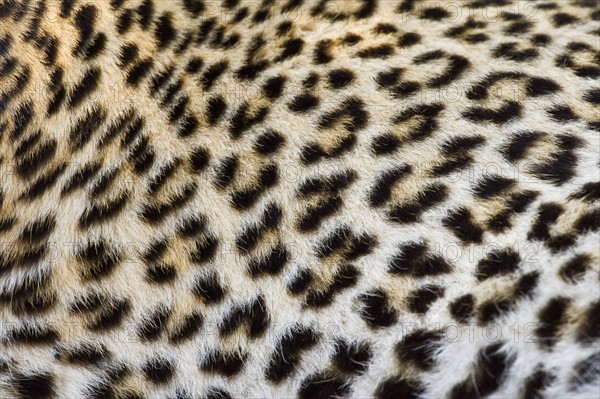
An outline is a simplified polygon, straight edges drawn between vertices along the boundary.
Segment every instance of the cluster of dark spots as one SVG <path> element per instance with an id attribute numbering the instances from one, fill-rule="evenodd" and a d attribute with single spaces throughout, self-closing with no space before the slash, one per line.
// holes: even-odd
<path id="1" fill-rule="evenodd" d="M 502 58 L 514 61 L 520 62 L 524 62 L 532 60 L 539 56 L 538 50 L 532 47 L 524 48 L 520 49 L 519 42 L 506 42 L 500 44 L 492 50 L 492 56 L 496 58 Z"/>
<path id="2" fill-rule="evenodd" d="M 251 224 L 245 227 L 242 231 L 236 238 L 236 246 L 241 252 L 245 253 L 251 251 L 258 245 L 264 234 L 277 228 L 281 222 L 282 216 L 282 211 L 280 207 L 273 203 L 271 203 L 264 209 L 261 222 Z M 267 270 L 273 270 L 270 266 Z"/>
<path id="3" fill-rule="evenodd" d="M 82 229 L 86 229 L 92 226 L 103 223 L 115 217 L 120 213 L 121 213 L 130 200 L 130 193 L 124 190 L 114 197 L 101 202 L 94 203 L 83 211 L 79 219 L 79 227 Z"/>
<path id="4" fill-rule="evenodd" d="M 512 136 L 506 144 L 502 147 L 501 152 L 510 162 L 515 162 L 521 160 L 526 156 L 527 150 L 531 148 L 538 141 L 546 134 L 536 131 L 523 131 L 525 132 L 520 132 Z"/>
<path id="5" fill-rule="evenodd" d="M 168 216 L 185 205 L 185 204 L 189 202 L 195 194 L 197 188 L 195 183 L 189 183 L 180 188 L 178 193 L 172 196 L 165 202 L 151 204 L 145 205 L 142 209 L 139 214 L 140 219 L 147 223 L 152 224 L 162 223 Z"/>
<path id="6" fill-rule="evenodd" d="M 551 154 L 550 160 L 538 164 L 534 164 L 530 169 L 530 173 L 539 178 L 558 186 L 562 185 L 571 180 L 576 174 L 576 170 L 579 160 L 575 151 L 584 143 L 578 138 L 570 134 L 556 135 L 558 150 Z"/>
<path id="7" fill-rule="evenodd" d="M 443 58 L 447 60 L 447 66 L 443 73 L 435 77 L 431 78 L 427 81 L 427 85 L 432 88 L 438 88 L 449 84 L 460 77 L 466 70 L 470 66 L 470 62 L 465 57 L 458 55 L 447 54 L 441 50 L 434 50 L 422 54 L 414 58 L 413 62 L 418 65 L 438 60 Z"/>

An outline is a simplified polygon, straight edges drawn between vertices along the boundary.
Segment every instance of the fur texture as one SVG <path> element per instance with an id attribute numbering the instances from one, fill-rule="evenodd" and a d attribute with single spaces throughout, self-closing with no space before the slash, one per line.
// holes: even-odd
<path id="1" fill-rule="evenodd" d="M 0 317 L 0 397 L 5 398 L 381 398 L 595 398 L 599 397 L 599 198 L 600 10 L 595 0 L 565 1 L 261 0 L 1 0 L 0 5 Z"/>

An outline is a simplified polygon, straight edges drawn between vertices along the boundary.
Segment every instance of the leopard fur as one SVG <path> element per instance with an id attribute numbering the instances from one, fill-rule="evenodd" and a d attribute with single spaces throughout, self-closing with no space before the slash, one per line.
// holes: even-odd
<path id="1" fill-rule="evenodd" d="M 599 242 L 600 8 L 597 1 L 427 0 L 1 0 L 0 5 L 0 305 L 0 398 L 199 398 L 597 398 L 600 394 L 600 246 Z"/>

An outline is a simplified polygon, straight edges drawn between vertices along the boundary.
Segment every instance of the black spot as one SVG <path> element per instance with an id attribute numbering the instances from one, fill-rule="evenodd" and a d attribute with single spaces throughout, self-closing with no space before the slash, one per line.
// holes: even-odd
<path id="1" fill-rule="evenodd" d="M 367 48 L 359 51 L 357 54 L 358 57 L 368 59 L 370 58 L 379 59 L 387 58 L 395 53 L 395 50 L 393 46 L 388 44 L 383 44 L 381 45 Z"/>
<path id="2" fill-rule="evenodd" d="M 13 344 L 44 345 L 55 343 L 56 341 L 60 339 L 59 333 L 53 329 L 47 326 L 27 323 L 12 328 L 7 331 L 5 340 Z"/>
<path id="3" fill-rule="evenodd" d="M 277 382 L 282 381 L 291 375 L 301 359 L 302 352 L 311 348 L 317 343 L 319 336 L 316 332 L 309 328 L 298 325 L 294 325 L 279 341 L 275 350 L 272 354 L 271 359 L 265 373 L 266 378 L 271 381 Z"/>
<path id="4" fill-rule="evenodd" d="M 478 182 L 473 191 L 477 197 L 484 199 L 489 199 L 500 194 L 515 184 L 515 180 L 496 175 L 491 176 L 487 176 Z"/>
<path id="5" fill-rule="evenodd" d="M 128 71 L 127 76 L 127 83 L 132 86 L 137 86 L 142 79 L 149 74 L 154 64 L 153 60 L 146 58 L 134 64 L 132 68 Z"/>
<path id="6" fill-rule="evenodd" d="M 252 277 L 257 277 L 263 274 L 268 274 L 275 275 L 281 272 L 290 259 L 290 255 L 286 248 L 280 245 L 271 249 L 269 253 L 265 257 L 251 261 L 249 265 L 249 272 Z"/>
<path id="7" fill-rule="evenodd" d="M 407 223 L 411 223 L 419 221 L 421 215 L 429 209 L 437 205 L 446 199 L 448 190 L 446 186 L 441 184 L 433 184 L 428 186 L 420 193 L 416 199 L 411 202 L 392 206 L 388 213 L 388 217 L 391 221 L 402 224 Z"/>
<path id="8" fill-rule="evenodd" d="M 406 33 L 405 33 L 400 37 L 398 41 L 398 45 L 401 47 L 409 47 L 414 45 L 420 42 L 421 40 L 421 35 L 418 34 L 413 32 L 408 32 Z"/>
<path id="9" fill-rule="evenodd" d="M 193 261 L 202 264 L 207 262 L 214 258 L 217 249 L 219 244 L 216 236 L 209 235 L 196 240 L 195 248 L 190 257 Z"/>
<path id="10" fill-rule="evenodd" d="M 335 354 L 333 357 L 333 362 L 338 369 L 346 373 L 355 374 L 361 374 L 366 371 L 373 354 L 370 346 L 365 343 L 354 343 L 346 341 L 341 341 L 337 343 Z"/>
<path id="11" fill-rule="evenodd" d="M 347 381 L 335 376 L 328 372 L 324 372 L 310 376 L 303 380 L 298 392 L 298 398 L 303 399 L 323 399 L 340 397 L 344 397 L 350 388 Z"/>
<path id="12" fill-rule="evenodd" d="M 298 273 L 289 283 L 287 287 L 292 295 L 298 295 L 306 291 L 309 287 L 313 281 L 313 275 L 309 269 L 301 269 Z"/>
<path id="13" fill-rule="evenodd" d="M 302 232 L 308 232 L 317 229 L 325 219 L 330 217 L 338 211 L 343 205 L 343 201 L 340 195 L 336 195 L 321 201 L 317 204 L 307 209 L 297 220 L 297 229 Z"/>
<path id="14" fill-rule="evenodd" d="M 463 116 L 473 122 L 481 123 L 482 122 L 488 122 L 496 124 L 504 124 L 514 119 L 521 117 L 522 111 L 522 107 L 518 102 L 512 101 L 507 101 L 498 109 L 490 109 L 482 107 L 472 107 L 463 112 Z"/>
<path id="15" fill-rule="evenodd" d="M 531 375 L 525 379 L 523 388 L 522 389 L 523 394 L 522 399 L 544 399 L 543 391 L 553 382 L 554 377 L 546 371 L 541 369 L 538 369 Z"/>
<path id="16" fill-rule="evenodd" d="M 202 147 L 197 148 L 192 150 L 189 160 L 192 170 L 196 173 L 203 171 L 208 165 L 210 158 L 210 154 L 208 150 Z"/>
<path id="17" fill-rule="evenodd" d="M 543 136 L 543 133 L 538 132 L 534 131 L 527 131 L 518 133 L 511 138 L 509 142 L 505 145 L 501 151 L 504 155 L 509 161 L 514 162 L 520 160 L 524 158 L 528 149 L 537 141 Z"/>
<path id="18" fill-rule="evenodd" d="M 453 231 L 453 232 L 461 241 L 472 243 L 478 243 L 482 241 L 483 231 L 480 227 L 473 222 L 471 212 L 465 208 L 460 208 L 450 212 L 449 216 L 443 219 L 443 225 Z"/>
<path id="19" fill-rule="evenodd" d="M 270 111 L 270 108 L 266 106 L 257 108 L 253 111 L 250 111 L 250 104 L 247 102 L 243 102 L 235 112 L 231 121 L 229 131 L 233 138 L 238 138 L 243 133 L 264 120 Z"/>
<path id="20" fill-rule="evenodd" d="M 504 313 L 510 310 L 513 304 L 512 300 L 508 298 L 498 298 L 496 299 L 492 299 L 482 303 L 478 308 L 478 319 L 479 325 L 483 326 L 489 323 Z"/>
<path id="21" fill-rule="evenodd" d="M 110 358 L 111 354 L 103 344 L 93 344 L 85 341 L 83 344 L 61 347 L 57 348 L 55 354 L 55 358 L 65 362 L 77 365 L 95 365 Z"/>
<path id="22" fill-rule="evenodd" d="M 122 254 L 114 248 L 109 246 L 103 238 L 99 240 L 85 244 L 77 253 L 76 258 L 81 261 L 84 267 L 80 272 L 83 278 L 88 279 L 99 279 L 110 274 L 122 258 Z"/>
<path id="23" fill-rule="evenodd" d="M 515 42 L 505 42 L 507 43 L 502 43 L 492 50 L 492 56 L 496 58 L 503 58 L 519 62 L 529 61 L 538 57 L 540 53 L 534 48 L 524 48 L 520 50 L 518 48 L 519 43 Z"/>
<path id="24" fill-rule="evenodd" d="M 388 70 L 378 73 L 376 80 L 379 86 L 387 88 L 393 86 L 397 84 L 404 70 L 401 68 L 397 68 L 395 67 Z"/>
<path id="25" fill-rule="evenodd" d="M 143 341 L 154 341 L 158 339 L 162 333 L 163 329 L 165 326 L 171 315 L 171 310 L 163 305 L 159 305 L 151 311 L 148 315 L 142 317 L 141 321 L 137 328 L 137 334 Z"/>
<path id="26" fill-rule="evenodd" d="M 445 18 L 449 18 L 451 16 L 450 12 L 443 8 L 439 7 L 431 7 L 423 10 L 421 14 L 421 19 L 426 19 L 435 21 L 439 21 Z"/>
<path id="27" fill-rule="evenodd" d="M 487 396 L 496 391 L 505 380 L 514 359 L 506 354 L 502 352 L 503 347 L 502 343 L 498 343 L 489 345 L 481 350 L 478 355 L 475 363 L 472 368 L 474 370 L 474 374 L 453 387 L 449 395 L 449 399 L 457 399 L 481 397 Z"/>
<path id="28" fill-rule="evenodd" d="M 175 368 L 171 361 L 165 359 L 157 358 L 153 358 L 145 363 L 142 367 L 142 371 L 147 379 L 157 384 L 162 384 L 168 382 L 173 376 Z"/>
<path id="29" fill-rule="evenodd" d="M 352 265 L 342 265 L 333 277 L 333 282 L 325 290 L 321 291 L 312 290 L 307 293 L 306 300 L 306 305 L 311 307 L 318 308 L 330 305 L 334 300 L 336 295 L 341 294 L 343 290 L 356 285 L 360 272 Z"/>
<path id="30" fill-rule="evenodd" d="M 101 76 L 101 70 L 97 68 L 92 68 L 87 70 L 79 83 L 72 90 L 68 104 L 72 109 L 82 103 L 84 99 L 90 95 L 98 86 Z"/>
<path id="31" fill-rule="evenodd" d="M 169 337 L 170 341 L 174 343 L 179 343 L 189 339 L 196 333 L 199 331 L 203 324 L 204 319 L 201 313 L 197 311 L 184 317 L 180 324 L 177 325 L 172 332 Z"/>
<path id="32" fill-rule="evenodd" d="M 562 279 L 566 282 L 575 283 L 584 276 L 586 272 L 590 267 L 592 263 L 591 257 L 586 254 L 577 254 L 560 268 L 559 274 Z"/>
<path id="33" fill-rule="evenodd" d="M 235 176 L 239 166 L 238 156 L 231 156 L 221 161 L 219 165 L 216 170 L 215 180 L 214 181 L 216 186 L 223 189 L 230 185 Z"/>
<path id="34" fill-rule="evenodd" d="M 146 277 L 151 281 L 157 283 L 163 283 L 171 281 L 175 278 L 176 274 L 176 269 L 171 265 L 160 262 L 162 263 L 157 263 L 150 266 L 148 268 L 146 271 Z"/>
<path id="35" fill-rule="evenodd" d="M 273 130 L 268 130 L 267 132 L 258 137 L 254 146 L 254 149 L 259 153 L 263 155 L 267 155 L 275 153 L 284 143 L 285 141 L 284 137 L 278 132 Z"/>
<path id="36" fill-rule="evenodd" d="M 330 49 L 334 43 L 330 40 L 320 40 L 317 44 L 314 52 L 313 59 L 316 64 L 326 64 L 333 60 L 333 56 L 330 53 Z"/>
<path id="37" fill-rule="evenodd" d="M 353 81 L 355 77 L 353 72 L 347 69 L 336 69 L 331 71 L 330 71 L 328 76 L 329 78 L 329 83 L 332 88 L 336 89 L 340 89 L 348 85 Z"/>
<path id="38" fill-rule="evenodd" d="M 540 205 L 537 217 L 527 237 L 528 239 L 545 240 L 550 239 L 550 225 L 556 222 L 560 215 L 565 211 L 561 205 L 553 203 L 545 203 Z"/>
<path id="39" fill-rule="evenodd" d="M 79 220 L 79 227 L 82 229 L 88 228 L 94 225 L 103 223 L 119 214 L 127 204 L 130 198 L 130 193 L 126 192 L 121 192 L 114 198 L 109 199 L 101 203 L 92 204 L 92 206 L 85 209 Z"/>
<path id="40" fill-rule="evenodd" d="M 600 228 L 600 209 L 596 208 L 586 212 L 576 220 L 573 226 L 576 232 L 579 234 L 598 231 Z"/>
<path id="41" fill-rule="evenodd" d="M 27 224 L 21 233 L 20 239 L 26 243 L 30 243 L 39 242 L 42 240 L 47 238 L 52 232 L 56 226 L 56 218 L 52 215 L 45 215 L 47 216 L 38 219 L 34 221 Z"/>
<path id="42" fill-rule="evenodd" d="M 511 249 L 504 249 L 502 250 L 492 251 L 483 259 L 478 264 L 476 274 L 479 281 L 485 280 L 494 276 L 508 274 L 514 272 L 518 267 L 521 259 L 518 253 Z"/>
<path id="43" fill-rule="evenodd" d="M 315 72 L 311 72 L 302 82 L 303 87 L 307 89 L 311 89 L 315 88 L 318 84 L 320 80 L 320 75 Z"/>
<path id="44" fill-rule="evenodd" d="M 241 371 L 248 356 L 246 353 L 228 352 L 217 350 L 205 354 L 202 359 L 200 365 L 201 369 L 207 371 L 224 375 L 224 376 L 229 377 L 237 374 Z"/>
<path id="45" fill-rule="evenodd" d="M 578 117 L 569 106 L 563 105 L 557 105 L 547 110 L 553 120 L 560 122 L 567 122 L 574 121 L 578 119 Z"/>
<path id="46" fill-rule="evenodd" d="M 398 275 L 405 275 L 417 277 L 435 276 L 451 272 L 452 268 L 450 264 L 440 255 L 436 255 L 428 254 L 428 249 L 426 244 L 417 242 L 409 242 L 401 246 L 399 252 L 391 259 L 389 272 Z"/>
<path id="47" fill-rule="evenodd" d="M 224 114 L 227 108 L 227 104 L 223 98 L 219 96 L 211 97 L 208 101 L 207 106 L 207 110 L 208 120 L 209 124 L 214 126 Z"/>
<path id="48" fill-rule="evenodd" d="M 216 274 L 212 273 L 205 276 L 198 277 L 192 289 L 193 293 L 195 294 L 208 303 L 218 303 L 224 298 L 225 294 L 225 288 L 221 284 Z"/>
<path id="49" fill-rule="evenodd" d="M 139 22 L 143 29 L 147 29 L 152 21 L 154 12 L 154 6 L 152 0 L 144 0 L 137 9 L 137 11 L 140 17 Z"/>
<path id="50" fill-rule="evenodd" d="M 233 397 L 229 392 L 222 388 L 218 388 L 214 387 L 209 390 L 204 398 L 205 399 L 233 399 Z"/>
<path id="51" fill-rule="evenodd" d="M 466 294 L 456 299 L 449 304 L 449 309 L 451 314 L 454 319 L 462 323 L 466 323 L 474 315 L 475 299 L 472 294 Z"/>
<path id="52" fill-rule="evenodd" d="M 434 302 L 444 296 L 445 289 L 438 285 L 429 284 L 410 292 L 406 300 L 407 300 L 408 309 L 412 312 L 420 314 L 425 314 Z"/>
<path id="53" fill-rule="evenodd" d="M 286 78 L 282 76 L 275 76 L 267 80 L 263 86 L 263 91 L 269 99 L 274 100 L 278 98 L 282 95 L 284 87 L 286 80 Z"/>
<path id="54" fill-rule="evenodd" d="M 554 14 L 552 18 L 553 22 L 556 27 L 560 27 L 577 22 L 580 20 L 576 17 L 567 13 L 566 13 L 561 12 Z"/>
<path id="55" fill-rule="evenodd" d="M 191 74 L 198 73 L 201 69 L 203 67 L 204 63 L 203 59 L 199 57 L 194 57 L 189 60 L 190 61 L 186 64 L 185 71 Z"/>
<path id="56" fill-rule="evenodd" d="M 544 307 L 538 312 L 538 322 L 535 331 L 537 338 L 537 342 L 545 349 L 551 349 L 555 344 L 557 342 L 561 327 L 566 322 L 567 312 L 569 305 L 569 299 L 562 297 L 554 297 L 548 301 Z"/>
<path id="57" fill-rule="evenodd" d="M 397 33 L 398 29 L 392 24 L 386 23 L 379 23 L 373 28 L 373 32 L 377 34 L 390 34 Z"/>
<path id="58" fill-rule="evenodd" d="M 297 38 L 287 39 L 283 44 L 283 50 L 279 56 L 275 58 L 275 62 L 279 62 L 293 57 L 297 55 L 301 52 L 303 48 L 305 43 L 303 39 Z"/>
<path id="59" fill-rule="evenodd" d="M 43 372 L 39 373 L 35 373 L 27 374 L 17 373 L 11 377 L 11 385 L 14 386 L 16 392 L 19 396 L 19 399 L 51 399 L 55 397 L 56 393 L 56 387 L 55 376 L 49 372 Z"/>
<path id="60" fill-rule="evenodd" d="M 269 324 L 269 316 L 267 312 L 267 307 L 263 296 L 261 295 L 253 301 L 243 305 L 234 307 L 223 319 L 223 320 L 219 327 L 220 336 L 226 336 L 230 335 L 244 323 L 248 325 L 248 336 L 251 338 L 257 338 L 264 334 Z"/>
<path id="61" fill-rule="evenodd" d="M 359 313 L 362 319 L 372 328 L 388 327 L 397 322 L 397 313 L 390 305 L 388 296 L 383 290 L 376 290 L 362 295 L 359 299 L 362 305 Z"/>
<path id="62" fill-rule="evenodd" d="M 318 106 L 320 102 L 318 98 L 308 93 L 307 93 L 296 96 L 288 106 L 290 110 L 299 113 L 306 112 Z"/>
<path id="63" fill-rule="evenodd" d="M 538 77 L 530 78 L 526 86 L 527 94 L 534 97 L 551 94 L 561 90 L 561 86 L 555 82 L 549 79 L 545 78 Z"/>
<path id="64" fill-rule="evenodd" d="M 222 74 L 226 71 L 229 65 L 229 61 L 220 61 L 209 66 L 202 76 L 200 80 L 202 87 L 204 91 L 209 91 Z"/>
<path id="65" fill-rule="evenodd" d="M 204 3 L 200 0 L 183 0 L 183 4 L 185 9 L 194 16 L 196 17 L 200 15 L 205 9 L 205 7 Z"/>
<path id="66" fill-rule="evenodd" d="M 348 33 L 343 39 L 343 43 L 351 46 L 356 44 L 362 40 L 362 39 L 359 35 L 351 33 Z"/>
<path id="67" fill-rule="evenodd" d="M 400 139 L 394 135 L 390 133 L 378 136 L 374 138 L 371 147 L 373 152 L 378 155 L 390 154 L 396 150 L 400 147 L 401 143 Z"/>
<path id="68" fill-rule="evenodd" d="M 441 347 L 444 336 L 443 332 L 435 330 L 418 330 L 408 334 L 403 337 L 402 341 L 398 343 L 395 349 L 401 363 L 406 362 L 410 362 L 422 370 L 429 370 L 435 365 L 436 351 Z"/>
<path id="69" fill-rule="evenodd" d="M 393 377 L 379 384 L 375 393 L 375 397 L 378 399 L 419 399 L 423 393 L 424 389 L 417 381 L 403 378 L 404 377 Z"/>

